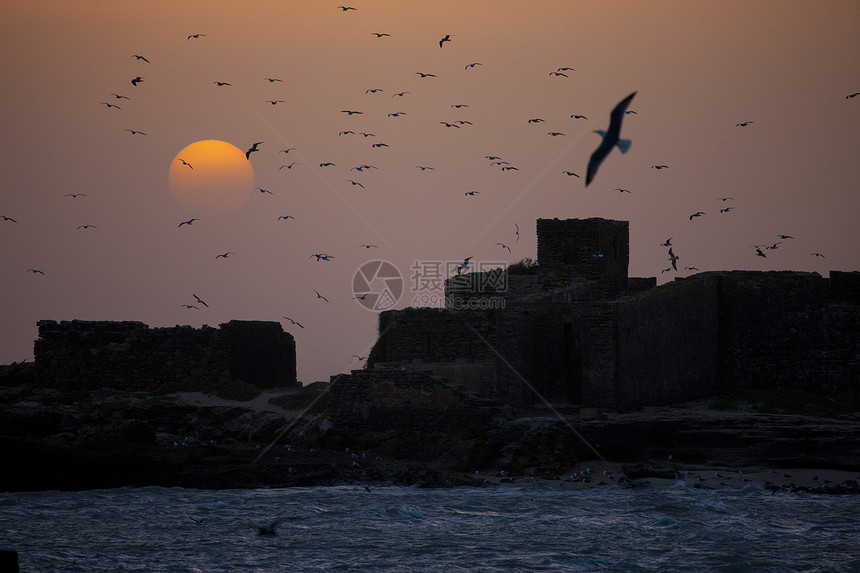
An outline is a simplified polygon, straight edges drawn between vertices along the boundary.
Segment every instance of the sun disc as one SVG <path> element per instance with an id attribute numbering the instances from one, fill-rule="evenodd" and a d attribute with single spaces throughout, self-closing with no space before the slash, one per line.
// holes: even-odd
<path id="1" fill-rule="evenodd" d="M 225 214 L 235 211 L 245 204 L 253 191 L 254 179 L 254 171 L 244 152 L 229 143 L 217 140 L 203 140 L 191 144 L 184 148 L 176 155 L 169 168 L 168 179 L 169 186 L 174 198 L 192 214 L 208 216 Z"/>

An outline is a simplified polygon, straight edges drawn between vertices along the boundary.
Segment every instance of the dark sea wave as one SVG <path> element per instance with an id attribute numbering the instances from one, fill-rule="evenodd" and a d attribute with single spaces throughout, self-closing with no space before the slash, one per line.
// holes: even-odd
<path id="1" fill-rule="evenodd" d="M 0 549 L 17 550 L 22 572 L 79 572 L 352 571 L 385 572 L 416 571 L 672 571 L 839 572 L 860 571 L 860 496 L 830 496 L 768 491 L 756 487 L 715 491 L 678 487 L 626 489 L 607 487 L 571 492 L 545 488 L 441 489 L 347 486 L 339 487 L 208 491 L 156 488 L 0 494 Z M 259 527 L 276 522 L 277 535 L 259 535 Z"/>

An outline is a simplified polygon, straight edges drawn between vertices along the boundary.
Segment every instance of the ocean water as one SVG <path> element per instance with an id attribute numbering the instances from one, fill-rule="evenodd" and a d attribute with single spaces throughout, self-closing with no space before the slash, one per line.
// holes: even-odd
<path id="1" fill-rule="evenodd" d="M 623 489 L 611 486 L 579 491 L 524 487 L 432 489 L 357 486 L 211 491 L 156 487 L 72 492 L 0 493 L 0 548 L 17 550 L 23 572 L 76 572 L 359 571 L 364 572 L 655 571 L 860 572 L 860 496 L 831 496 L 767 491 L 756 487 L 714 491 L 679 486 Z M 281 518 L 276 536 L 260 536 L 257 527 Z"/>

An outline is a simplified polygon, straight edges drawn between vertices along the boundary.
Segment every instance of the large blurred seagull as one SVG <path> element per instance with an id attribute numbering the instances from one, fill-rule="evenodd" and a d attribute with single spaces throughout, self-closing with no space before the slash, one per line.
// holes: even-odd
<path id="1" fill-rule="evenodd" d="M 622 153 L 626 153 L 631 144 L 630 140 L 624 139 L 620 139 L 620 132 L 622 120 L 625 112 L 630 103 L 637 92 L 633 92 L 623 100 L 615 106 L 610 115 L 610 123 L 608 131 L 596 130 L 594 131 L 601 135 L 603 139 L 600 145 L 592 154 L 588 164 L 586 180 L 586 187 L 594 177 L 600 165 L 613 148 L 617 146 Z"/>

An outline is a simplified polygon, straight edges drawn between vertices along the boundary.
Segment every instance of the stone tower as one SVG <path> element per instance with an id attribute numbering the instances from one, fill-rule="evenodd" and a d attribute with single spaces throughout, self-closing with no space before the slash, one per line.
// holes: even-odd
<path id="1" fill-rule="evenodd" d="M 569 282 L 584 280 L 599 280 L 626 281 L 629 261 L 629 225 L 627 221 L 608 220 L 601 218 L 587 219 L 537 219 L 537 253 L 539 269 L 543 273 L 551 273 L 556 281 Z"/>

